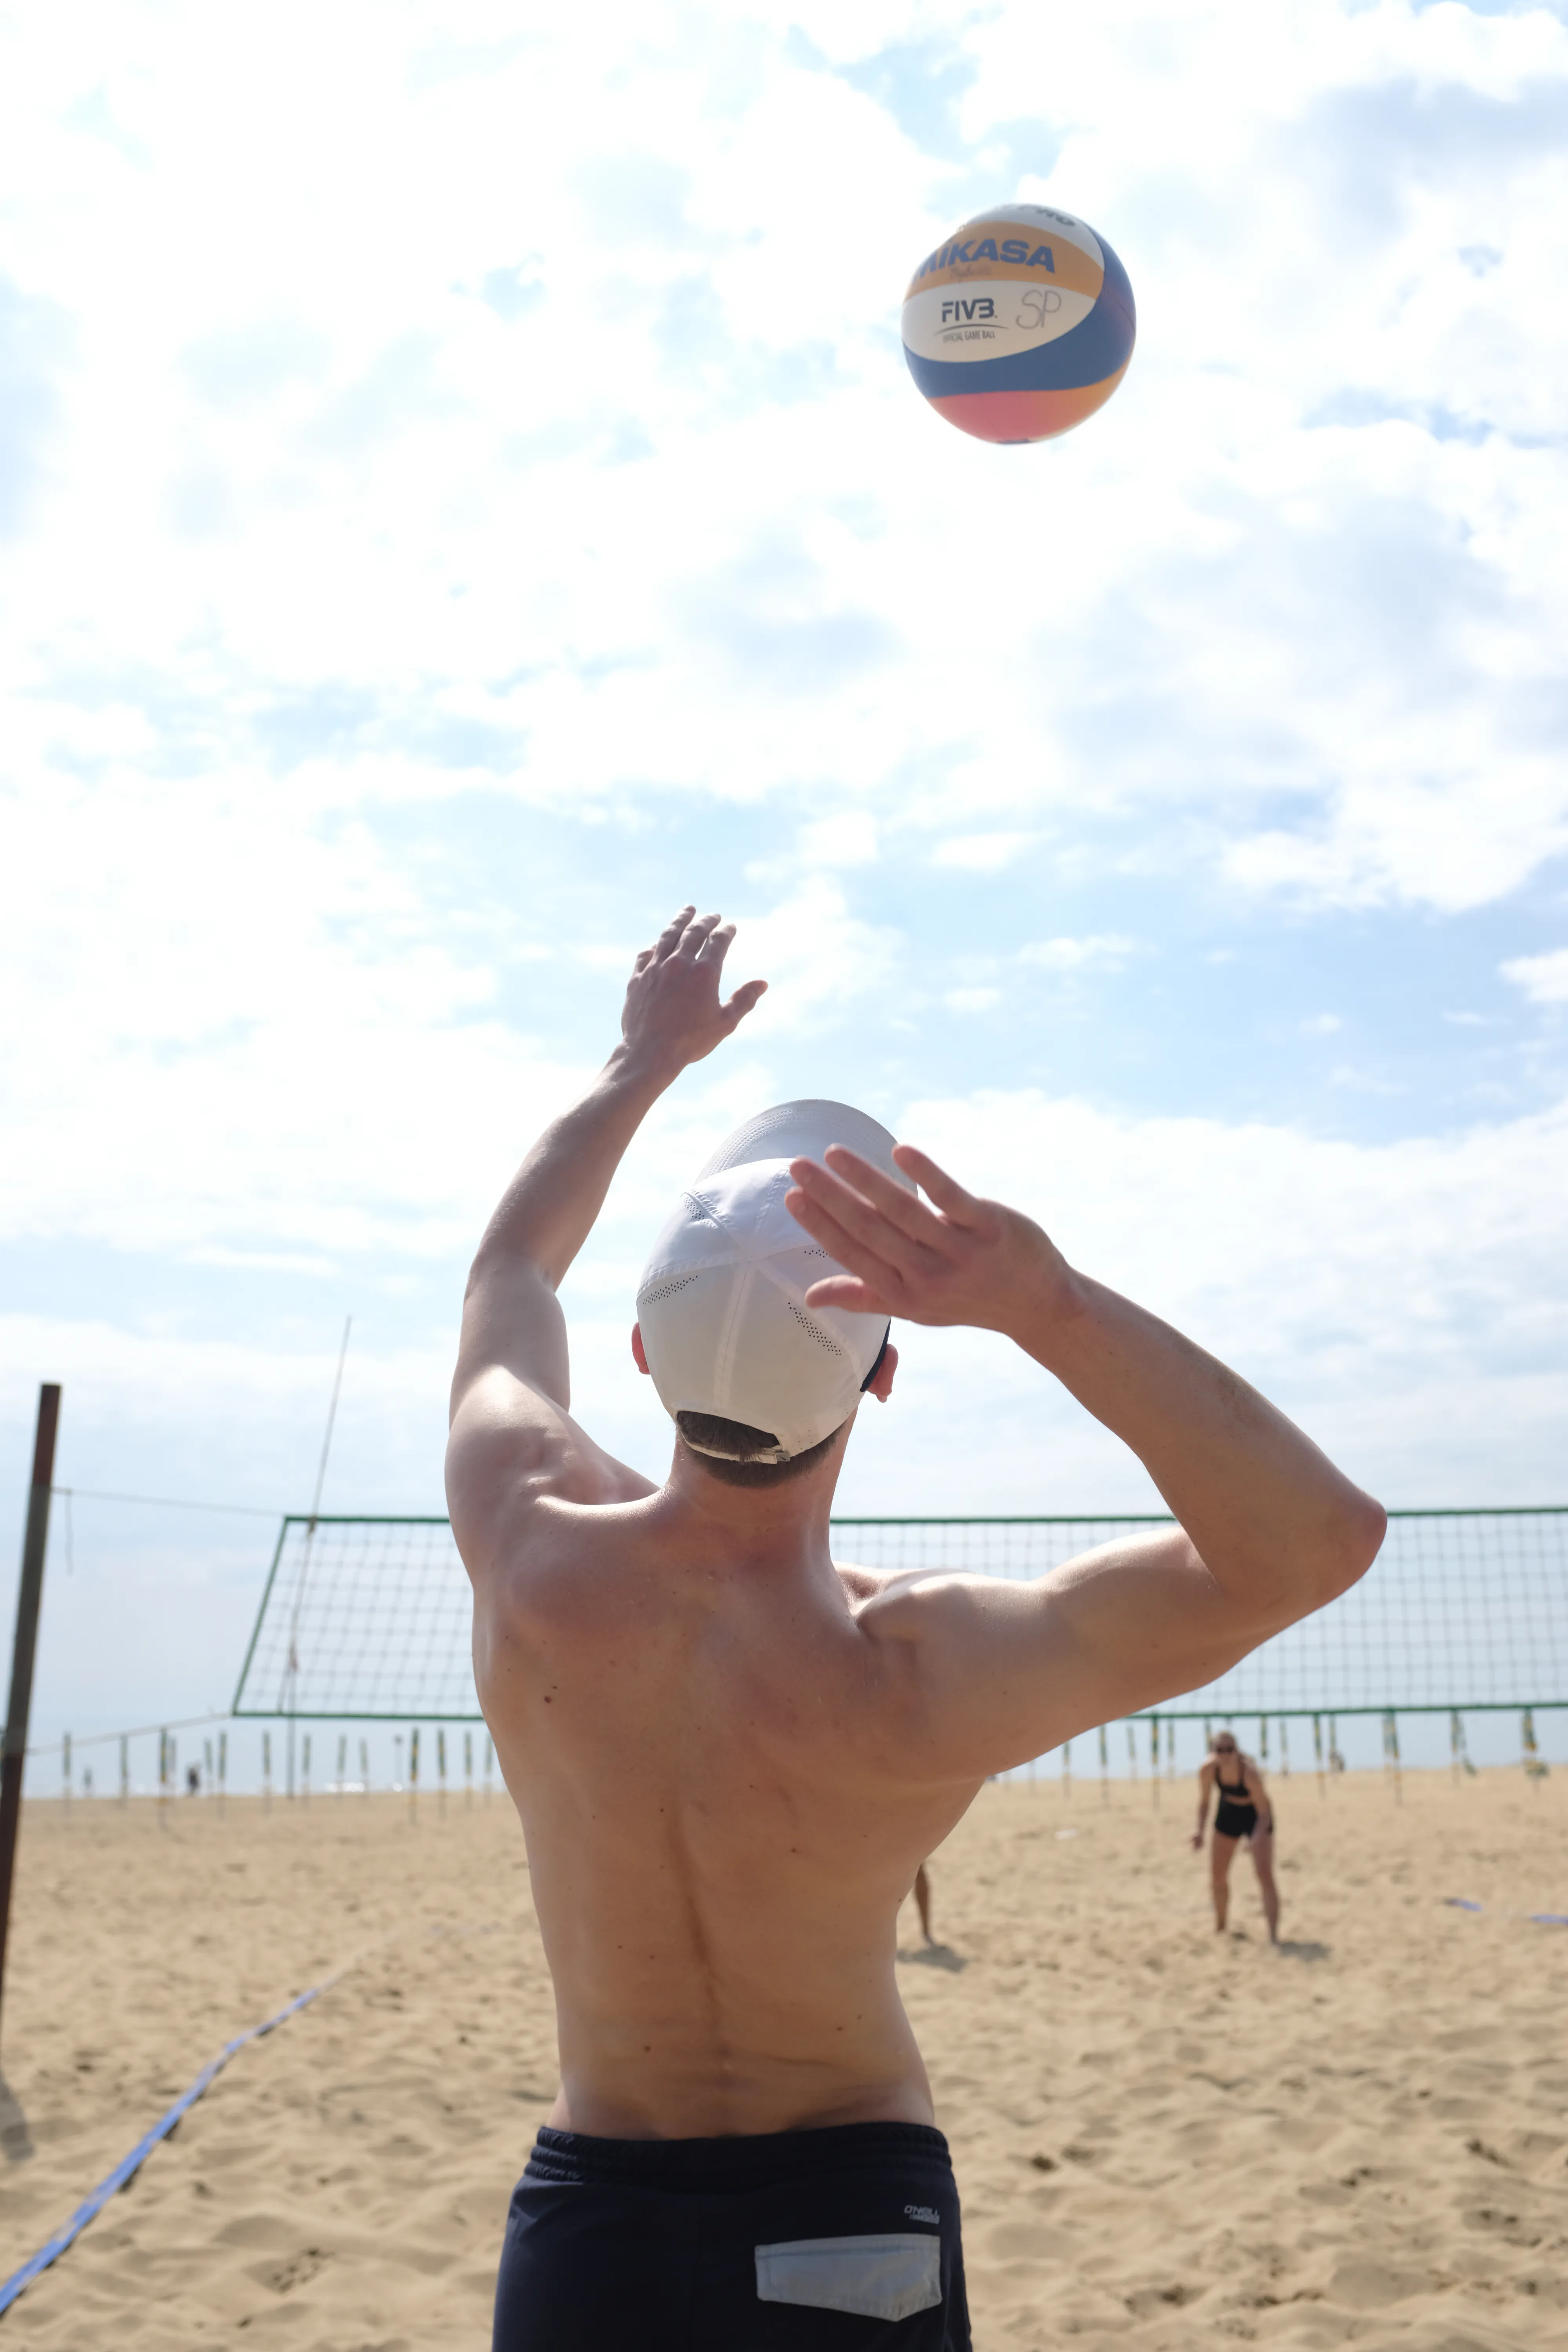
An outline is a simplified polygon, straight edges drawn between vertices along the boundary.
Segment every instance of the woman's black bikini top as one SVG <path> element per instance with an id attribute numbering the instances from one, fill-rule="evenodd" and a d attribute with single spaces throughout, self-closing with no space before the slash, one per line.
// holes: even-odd
<path id="1" fill-rule="evenodd" d="M 1234 1810 L 1257 1810 L 1256 1801 L 1247 1789 L 1244 1772 L 1240 1782 L 1226 1783 L 1221 1777 L 1216 1762 L 1215 1772 L 1215 1783 L 1221 1802 L 1228 1805 Z"/>

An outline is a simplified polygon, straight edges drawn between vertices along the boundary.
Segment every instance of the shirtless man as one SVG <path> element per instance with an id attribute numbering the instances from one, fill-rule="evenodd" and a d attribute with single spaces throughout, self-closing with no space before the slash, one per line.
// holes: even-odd
<path id="1" fill-rule="evenodd" d="M 477 1685 L 524 1832 L 557 2008 L 562 2086 L 512 2200 L 498 2282 L 496 2352 L 967 2352 L 957 2194 L 922 2063 L 895 1986 L 896 1917 L 919 1864 L 960 1819 L 987 1779 L 1099 1724 L 1211 1681 L 1261 1641 L 1352 1585 L 1377 1552 L 1384 1515 L 1244 1381 L 1152 1317 L 1071 1267 L 1027 1215 L 972 1196 L 921 1153 L 839 1104 L 784 1105 L 731 1136 L 674 1210 L 642 1280 L 631 1349 L 678 1424 L 672 1465 L 661 1486 L 610 1458 L 570 1415 L 566 1330 L 556 1296 L 640 1121 L 669 1085 L 734 1032 L 765 983 L 720 992 L 733 926 L 685 908 L 636 961 L 616 1051 L 583 1101 L 542 1134 L 500 1203 L 471 1268 L 453 1395 L 447 1482 L 455 1532 L 474 1586 Z M 883 1574 L 835 1565 L 827 1532 L 835 1487 L 862 1391 L 887 1402 L 897 1368 L 891 1318 L 1002 1331 L 1140 1455 L 1180 1526 L 1100 1548 L 1030 1585 L 952 1573 Z"/>
<path id="2" fill-rule="evenodd" d="M 1279 1898 L 1273 1873 L 1274 1807 L 1257 1760 L 1241 1753 L 1233 1733 L 1222 1728 L 1211 1737 L 1211 1753 L 1200 1769 L 1196 1827 L 1191 1842 L 1194 1851 L 1202 1849 L 1211 1796 L 1218 1799 L 1211 1843 L 1211 1886 L 1217 1932 L 1224 1933 L 1227 1920 L 1229 1873 L 1238 1841 L 1247 1842 L 1258 1882 L 1270 1942 L 1279 1943 Z"/>

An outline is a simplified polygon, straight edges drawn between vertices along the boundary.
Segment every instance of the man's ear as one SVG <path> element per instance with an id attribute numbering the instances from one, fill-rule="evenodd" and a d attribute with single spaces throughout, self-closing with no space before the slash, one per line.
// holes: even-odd
<path id="1" fill-rule="evenodd" d="M 646 1375 L 650 1372 L 643 1342 L 639 1323 L 634 1323 L 631 1332 L 631 1346 L 633 1356 L 639 1371 Z"/>
<path id="2" fill-rule="evenodd" d="M 885 1348 L 880 1364 L 866 1392 L 884 1404 L 889 1398 L 899 1360 L 899 1350 L 889 1343 Z"/>

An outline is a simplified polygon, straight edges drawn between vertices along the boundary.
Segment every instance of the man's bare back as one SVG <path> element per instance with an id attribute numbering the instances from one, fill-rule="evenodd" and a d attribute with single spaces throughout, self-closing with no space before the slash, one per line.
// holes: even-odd
<path id="1" fill-rule="evenodd" d="M 932 2122 L 931 2094 L 894 1980 L 895 1917 L 921 1860 L 963 1813 L 980 1782 L 920 1778 L 921 1704 L 889 1579 L 832 1566 L 824 1528 L 809 1550 L 763 1546 L 712 1514 L 658 1494 L 617 1508 L 551 1514 L 524 1583 L 482 1613 L 480 1689 L 529 1843 L 534 1894 L 558 2000 L 563 2086 L 550 2120 L 563 2128 L 628 2138 L 751 2133 L 880 2119 Z"/>
<path id="2" fill-rule="evenodd" d="M 541 1138 L 495 1214 L 471 1274 L 454 1395 L 447 1481 L 455 1530 L 474 1585 L 477 1685 L 525 1834 L 559 2016 L 562 2091 L 529 2174 L 578 2189 L 636 2169 L 636 2145 L 733 2143 L 757 2156 L 808 2133 L 817 2170 L 868 2131 L 913 2133 L 908 2161 L 927 2161 L 931 2093 L 894 1979 L 896 1915 L 918 1869 L 988 1778 L 1100 1723 L 1198 1685 L 1363 1573 L 1380 1541 L 1384 1515 L 1269 1404 L 1170 1328 L 1073 1270 L 1029 1218 L 971 1196 L 921 1154 L 901 1145 L 881 1165 L 841 1149 L 792 1160 L 774 1188 L 803 1251 L 826 1265 L 792 1310 L 796 1324 L 879 1332 L 895 1318 L 1001 1329 L 1141 1455 L 1179 1526 L 1095 1552 L 1027 1587 L 960 1575 L 885 1577 L 832 1563 L 828 1517 L 855 1410 L 806 1449 L 774 1447 L 743 1471 L 713 1457 L 708 1423 L 683 1413 L 669 1476 L 660 1488 L 605 1454 L 571 1417 L 565 1328 L 555 1296 L 642 1117 L 683 1068 L 715 1049 L 759 998 L 759 982 L 720 1000 L 731 927 L 685 909 L 636 964 L 616 1053 L 589 1096 Z M 504 2265 L 496 2345 L 545 2326 L 578 2327 L 574 2256 L 542 2265 L 550 2194 L 524 2176 Z M 949 2308 L 933 2345 L 966 2344 L 952 2202 L 937 2273 L 879 2304 L 764 2284 L 789 2247 L 757 2244 L 755 2297 L 860 2311 Z M 885 1403 L 898 1360 L 886 1344 L 859 1385 Z M 644 2223 L 605 2218 L 596 2244 Z"/>

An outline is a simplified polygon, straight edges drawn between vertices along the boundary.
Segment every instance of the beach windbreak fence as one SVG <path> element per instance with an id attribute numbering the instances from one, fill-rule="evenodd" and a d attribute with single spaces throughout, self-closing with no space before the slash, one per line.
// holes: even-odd
<path id="1" fill-rule="evenodd" d="M 1217 1681 L 1160 1704 L 1165 1718 L 1276 1715 L 1468 1712 L 1568 1706 L 1568 1506 L 1552 1507 L 1394 1513 L 1380 1559 L 1352 1591 L 1264 1644 Z M 283 1521 L 234 1700 L 235 1717 L 336 1720 L 462 1721 L 480 1717 L 470 1663 L 471 1591 L 446 1517 L 288 1517 Z M 1028 1580 L 1089 1549 L 1173 1524 L 1158 1517 L 842 1517 L 832 1522 L 835 1557 L 876 1570 L 969 1572 Z"/>

